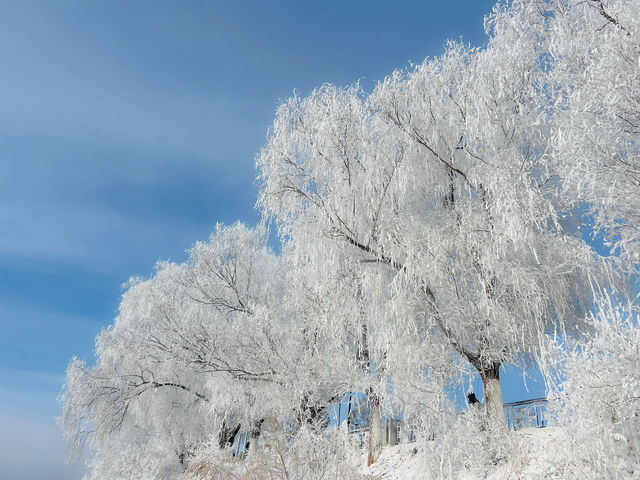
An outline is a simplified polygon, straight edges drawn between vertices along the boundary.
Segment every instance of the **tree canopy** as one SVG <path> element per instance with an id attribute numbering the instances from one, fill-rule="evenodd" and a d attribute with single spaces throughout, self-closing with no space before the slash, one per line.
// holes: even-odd
<path id="1" fill-rule="evenodd" d="M 380 455 L 382 413 L 412 421 L 419 437 L 433 442 L 435 430 L 451 451 L 447 461 L 430 446 L 435 465 L 453 464 L 456 436 L 471 432 L 483 441 L 492 463 L 505 447 L 500 373 L 506 365 L 539 366 L 570 428 L 599 430 L 611 456 L 622 460 L 608 464 L 592 445 L 589 467 L 563 472 L 622 475 L 640 455 L 630 441 L 637 423 L 637 304 L 628 287 L 638 266 L 639 236 L 640 5 L 634 0 L 515 0 L 498 4 L 484 22 L 489 41 L 482 49 L 450 41 L 442 55 L 390 74 L 367 93 L 357 83 L 344 87 L 324 84 L 306 96 L 294 95 L 279 106 L 266 144 L 256 157 L 262 226 L 218 225 L 208 241 L 195 244 L 183 264 L 160 262 L 150 279 L 132 279 L 126 286 L 115 322 L 97 337 L 95 366 L 73 358 L 61 398 L 61 424 L 76 456 L 88 440 L 92 453 L 91 478 L 176 478 L 211 471 L 213 460 L 245 454 L 245 443 L 271 451 L 288 479 L 287 461 L 312 448 L 329 455 L 328 439 L 342 419 L 333 411 L 347 394 L 366 395 L 370 414 L 369 463 Z M 474 427 L 464 425 L 446 388 L 463 375 L 479 375 L 483 384 L 483 404 Z M 275 227 L 281 242 L 277 254 L 268 245 L 268 228 Z M 565 390 L 558 390 L 552 365 L 562 365 Z M 612 251 L 605 253 L 592 247 L 595 235 L 603 237 Z M 591 399 L 607 404 L 606 416 L 592 410 Z"/>

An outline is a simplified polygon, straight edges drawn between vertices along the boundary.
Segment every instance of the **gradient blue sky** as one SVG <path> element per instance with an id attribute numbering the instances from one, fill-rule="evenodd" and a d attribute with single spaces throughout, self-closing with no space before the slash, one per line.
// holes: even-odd
<path id="1" fill-rule="evenodd" d="M 325 82 L 347 84 L 359 79 L 367 89 L 392 70 L 440 53 L 447 38 L 462 39 L 475 45 L 484 43 L 483 16 L 490 11 L 494 0 L 350 1 L 188 1 L 22 1 L 0 2 L 0 387 L 0 479 L 76 479 L 80 471 L 62 467 L 63 444 L 54 424 L 59 393 L 67 363 L 73 354 L 91 361 L 95 335 L 114 319 L 123 283 L 132 275 L 148 275 L 157 259 L 183 260 L 185 248 L 206 237 L 216 222 L 255 221 L 254 156 L 262 145 L 276 106 L 296 89 L 303 94 Z M 509 387 L 505 384 L 505 401 L 512 400 Z"/>

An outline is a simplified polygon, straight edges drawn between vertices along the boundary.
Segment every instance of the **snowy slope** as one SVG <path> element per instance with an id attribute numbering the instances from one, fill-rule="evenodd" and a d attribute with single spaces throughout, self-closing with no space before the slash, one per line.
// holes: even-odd
<path id="1" fill-rule="evenodd" d="M 508 460 L 498 463 L 493 470 L 488 472 L 470 469 L 460 472 L 452 477 L 462 480 L 485 478 L 489 480 L 560 479 L 568 478 L 566 472 L 559 467 L 566 458 L 566 449 L 570 448 L 568 439 L 565 430 L 559 427 L 548 427 L 544 428 L 530 428 L 520 430 L 513 435 L 514 441 L 518 443 Z M 379 461 L 372 465 L 361 469 L 361 473 L 367 478 L 378 480 L 427 480 L 431 477 L 424 469 L 425 462 L 424 453 L 419 451 L 415 444 L 403 444 L 392 447 L 385 447 Z M 629 473 L 628 479 L 640 479 L 640 471 L 636 470 Z"/>

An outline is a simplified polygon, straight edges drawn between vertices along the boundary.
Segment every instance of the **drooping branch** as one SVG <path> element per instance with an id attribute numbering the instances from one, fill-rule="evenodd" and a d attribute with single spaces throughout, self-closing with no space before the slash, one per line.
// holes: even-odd
<path id="1" fill-rule="evenodd" d="M 183 390 L 189 392 L 200 400 L 202 400 L 208 403 L 210 401 L 208 397 L 191 389 L 191 388 L 184 385 L 173 382 L 156 382 L 154 381 L 149 384 L 154 388 L 160 388 L 171 387 Z"/>
<path id="2" fill-rule="evenodd" d="M 630 32 L 623 26 L 620 23 L 617 19 L 613 17 L 606 11 L 602 0 L 590 0 L 592 3 L 597 4 L 600 15 L 604 17 L 607 21 L 626 33 L 627 36 L 631 36 Z"/>
<path id="3" fill-rule="evenodd" d="M 477 355 L 472 352 L 458 341 L 450 328 L 446 326 L 445 322 L 438 310 L 436 303 L 436 297 L 429 285 L 423 279 L 414 278 L 422 292 L 426 295 L 434 320 L 440 329 L 444 334 L 453 348 L 462 356 L 475 366 L 480 363 Z M 407 269 L 404 264 L 385 255 L 381 254 L 371 247 L 363 244 L 348 234 L 341 232 L 339 235 L 346 239 L 348 242 L 362 251 L 369 254 L 374 257 L 373 261 L 380 262 L 389 265 L 397 271 L 406 273 Z"/>

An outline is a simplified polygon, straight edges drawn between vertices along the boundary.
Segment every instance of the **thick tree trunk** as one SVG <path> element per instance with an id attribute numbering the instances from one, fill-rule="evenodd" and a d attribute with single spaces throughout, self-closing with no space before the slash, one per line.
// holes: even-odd
<path id="1" fill-rule="evenodd" d="M 499 374 L 500 364 L 494 364 L 483 369 L 479 369 L 481 378 L 483 383 L 484 393 L 484 407 L 488 420 L 497 425 L 505 423 L 503 411 L 503 404 Z"/>
<path id="2" fill-rule="evenodd" d="M 380 399 L 377 394 L 370 392 L 368 398 L 370 412 L 369 439 L 369 448 L 368 465 L 373 464 L 379 458 L 382 448 L 382 437 L 381 410 Z"/>

